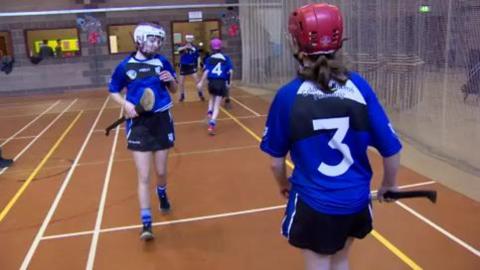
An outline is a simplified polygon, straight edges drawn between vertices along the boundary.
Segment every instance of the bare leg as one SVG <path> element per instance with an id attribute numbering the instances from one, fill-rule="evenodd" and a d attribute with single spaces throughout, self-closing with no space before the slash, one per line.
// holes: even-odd
<path id="1" fill-rule="evenodd" d="M 145 209 L 150 208 L 150 183 L 149 174 L 152 154 L 153 153 L 149 152 L 132 151 L 135 164 L 137 169 L 138 183 L 138 192 L 140 208 Z"/>
<path id="2" fill-rule="evenodd" d="M 331 257 L 333 256 L 319 254 L 307 249 L 302 249 L 303 252 L 305 260 L 305 269 L 308 270 L 329 270 L 331 265 Z"/>
<path id="3" fill-rule="evenodd" d="M 213 96 L 213 109 L 212 120 L 216 121 L 215 120 L 217 119 L 219 112 L 220 104 L 221 102 L 223 97 L 219 96 Z"/>
<path id="4" fill-rule="evenodd" d="M 180 75 L 179 78 L 178 82 L 179 86 L 180 93 L 180 97 L 179 101 L 182 102 L 184 100 L 185 96 L 185 86 L 184 88 L 185 77 L 184 75 Z"/>
<path id="5" fill-rule="evenodd" d="M 157 176 L 157 185 L 160 186 L 165 186 L 167 183 L 167 168 L 168 150 L 159 150 L 161 151 L 156 151 L 154 154 L 155 158 L 154 162 Z"/>
<path id="6" fill-rule="evenodd" d="M 168 149 L 166 150 L 161 150 L 154 153 L 155 160 L 154 162 L 156 170 L 157 178 L 157 185 L 156 190 L 157 194 L 160 204 L 160 210 L 164 213 L 169 212 L 171 207 L 168 199 L 167 192 L 167 167 Z"/>
<path id="7" fill-rule="evenodd" d="M 212 95 L 211 94 L 209 99 L 208 106 L 208 111 L 214 112 L 213 111 L 214 105 L 214 101 L 216 96 Z"/>
<path id="8" fill-rule="evenodd" d="M 199 83 L 200 79 L 198 75 L 198 73 L 194 73 L 192 74 L 191 74 L 195 81 L 195 85 L 197 85 Z M 203 92 L 202 88 L 197 88 L 197 91 L 203 93 Z"/>
<path id="9" fill-rule="evenodd" d="M 331 263 L 332 270 L 348 270 L 349 268 L 348 255 L 351 245 L 353 242 L 353 238 L 349 237 L 351 238 L 348 238 L 343 249 L 339 251 L 332 256 Z"/>
<path id="10" fill-rule="evenodd" d="M 205 98 L 203 93 L 203 89 L 197 87 L 197 93 L 201 101 L 205 101 Z M 194 74 L 191 74 L 195 81 L 195 86 L 197 86 L 200 80 L 199 75 L 198 77 L 197 73 L 192 73 Z"/>

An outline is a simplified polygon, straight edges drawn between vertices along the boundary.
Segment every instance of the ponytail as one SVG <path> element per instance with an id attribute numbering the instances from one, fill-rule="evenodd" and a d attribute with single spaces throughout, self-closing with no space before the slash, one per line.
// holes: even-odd
<path id="1" fill-rule="evenodd" d="M 347 75 L 348 69 L 344 65 L 341 60 L 336 59 L 335 54 L 330 54 L 326 55 L 322 54 L 317 57 L 312 66 L 303 66 L 298 73 L 301 78 L 305 80 L 312 81 L 316 83 L 326 92 L 331 92 L 332 90 L 329 84 L 330 80 L 334 80 L 343 85 L 345 84 L 348 79 Z"/>

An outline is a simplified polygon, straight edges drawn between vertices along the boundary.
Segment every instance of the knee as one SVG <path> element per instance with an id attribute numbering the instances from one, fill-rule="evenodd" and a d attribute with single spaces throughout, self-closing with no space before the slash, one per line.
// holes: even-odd
<path id="1" fill-rule="evenodd" d="M 166 175 L 166 171 L 159 171 L 158 173 L 157 171 L 157 176 L 160 178 L 166 178 L 167 174 Z"/>
<path id="2" fill-rule="evenodd" d="M 148 174 L 138 174 L 138 178 L 139 184 L 148 184 L 149 182 L 149 178 Z"/>

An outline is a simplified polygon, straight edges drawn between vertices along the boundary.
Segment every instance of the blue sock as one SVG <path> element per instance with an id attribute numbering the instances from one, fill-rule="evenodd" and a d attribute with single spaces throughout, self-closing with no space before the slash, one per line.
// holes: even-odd
<path id="1" fill-rule="evenodd" d="M 210 120 L 209 123 L 209 125 L 214 126 L 216 125 L 216 121 L 214 120 Z"/>
<path id="2" fill-rule="evenodd" d="M 150 208 L 144 208 L 142 209 L 141 210 L 141 219 L 143 224 L 147 223 L 151 223 L 152 221 L 152 217 Z"/>
<path id="3" fill-rule="evenodd" d="M 157 194 L 159 198 L 167 196 L 166 195 L 166 186 L 167 185 L 163 186 L 158 185 L 157 188 Z"/>

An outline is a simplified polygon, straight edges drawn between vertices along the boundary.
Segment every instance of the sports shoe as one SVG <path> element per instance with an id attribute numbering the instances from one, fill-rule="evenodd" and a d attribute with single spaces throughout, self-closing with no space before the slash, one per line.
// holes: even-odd
<path id="1" fill-rule="evenodd" d="M 226 98 L 224 104 L 225 109 L 229 110 L 232 109 L 232 106 L 230 98 Z"/>
<path id="2" fill-rule="evenodd" d="M 181 93 L 183 94 L 180 94 L 179 102 L 183 102 L 185 99 L 185 94 Z"/>
<path id="3" fill-rule="evenodd" d="M 8 159 L 0 158 L 0 168 L 2 168 L 9 167 L 13 162 L 13 160 L 12 159 Z"/>
<path id="4" fill-rule="evenodd" d="M 216 134 L 215 131 L 215 125 L 209 124 L 208 129 L 208 131 L 209 135 L 214 136 Z"/>
<path id="5" fill-rule="evenodd" d="M 171 207 L 168 198 L 166 194 L 164 195 L 159 197 L 160 205 L 160 211 L 164 213 L 168 213 L 170 211 Z"/>
<path id="6" fill-rule="evenodd" d="M 149 241 L 153 239 L 154 237 L 152 230 L 152 224 L 150 223 L 143 223 L 143 225 L 142 230 L 140 235 L 140 239 L 144 241 Z"/>
<path id="7" fill-rule="evenodd" d="M 202 92 L 198 92 L 198 95 L 201 101 L 205 101 L 205 98 Z"/>

